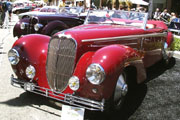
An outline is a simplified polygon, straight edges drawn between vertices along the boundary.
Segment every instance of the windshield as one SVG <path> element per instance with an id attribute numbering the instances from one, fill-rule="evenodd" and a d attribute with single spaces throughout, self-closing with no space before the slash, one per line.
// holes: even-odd
<path id="1" fill-rule="evenodd" d="M 63 7 L 61 8 L 60 9 L 60 14 L 62 12 L 70 14 L 77 14 L 82 13 L 80 12 L 84 9 L 80 7 Z"/>
<path id="2" fill-rule="evenodd" d="M 85 24 L 115 24 L 127 26 L 133 26 L 143 28 L 145 29 L 145 25 L 147 20 L 147 15 L 148 17 L 147 13 L 138 12 L 130 11 L 122 11 L 118 10 L 114 11 L 110 10 L 99 10 L 97 11 L 89 11 L 89 13 L 86 19 Z"/>
<path id="3" fill-rule="evenodd" d="M 42 8 L 38 11 L 43 12 L 51 12 L 56 13 L 58 11 L 58 7 L 50 7 L 52 6 L 48 7 L 50 6 L 46 6 Z"/>

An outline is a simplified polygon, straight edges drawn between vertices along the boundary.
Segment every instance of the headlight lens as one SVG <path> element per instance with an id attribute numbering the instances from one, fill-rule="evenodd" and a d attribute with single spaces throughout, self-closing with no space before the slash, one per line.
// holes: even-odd
<path id="1" fill-rule="evenodd" d="M 12 49 L 10 50 L 9 50 L 8 54 L 8 58 L 9 62 L 13 65 L 17 65 L 19 63 L 20 57 L 18 51 L 16 49 Z"/>
<path id="2" fill-rule="evenodd" d="M 27 24 L 28 23 L 23 22 L 20 24 L 20 28 L 23 30 L 26 28 Z"/>
<path id="3" fill-rule="evenodd" d="M 92 64 L 87 68 L 86 72 L 86 76 L 90 83 L 97 85 L 101 84 L 103 82 L 105 78 L 105 72 L 103 68 L 98 64 Z"/>
<path id="4" fill-rule="evenodd" d="M 26 75 L 29 79 L 33 79 L 35 77 L 36 71 L 34 67 L 35 66 L 29 65 L 26 69 Z"/>
<path id="5" fill-rule="evenodd" d="M 79 78 L 75 76 L 73 76 L 69 79 L 69 83 L 68 83 L 70 88 L 74 91 L 77 91 L 79 89 L 80 85 Z"/>
<path id="6" fill-rule="evenodd" d="M 40 28 L 44 26 L 42 24 L 38 24 L 38 23 L 34 25 L 34 29 L 35 31 L 39 31 Z"/>

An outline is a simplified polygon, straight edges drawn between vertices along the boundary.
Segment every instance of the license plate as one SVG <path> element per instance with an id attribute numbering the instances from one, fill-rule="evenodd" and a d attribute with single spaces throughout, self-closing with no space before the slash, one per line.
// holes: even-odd
<path id="1" fill-rule="evenodd" d="M 61 120 L 84 120 L 84 116 L 85 110 L 84 108 L 74 107 L 66 105 L 62 105 L 62 109 Z"/>

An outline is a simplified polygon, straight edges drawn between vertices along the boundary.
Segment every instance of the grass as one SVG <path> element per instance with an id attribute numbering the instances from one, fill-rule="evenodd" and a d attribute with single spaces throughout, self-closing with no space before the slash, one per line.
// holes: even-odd
<path id="1" fill-rule="evenodd" d="M 180 51 L 180 38 L 174 37 L 174 41 L 171 47 L 172 50 Z"/>

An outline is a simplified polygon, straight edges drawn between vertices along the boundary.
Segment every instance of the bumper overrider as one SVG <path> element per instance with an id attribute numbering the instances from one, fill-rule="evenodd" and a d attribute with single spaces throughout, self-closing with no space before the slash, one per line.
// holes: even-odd
<path id="1" fill-rule="evenodd" d="M 11 85 L 15 87 L 22 88 L 27 91 L 44 96 L 58 101 L 61 102 L 72 105 L 73 106 L 84 108 L 88 110 L 97 111 L 104 111 L 105 100 L 100 101 L 102 102 L 92 100 L 85 98 L 79 97 L 78 95 L 78 97 L 71 94 L 65 94 L 61 92 L 55 92 L 50 89 L 49 89 L 42 87 L 38 86 L 31 82 L 25 82 L 21 80 L 14 77 L 14 75 L 11 75 Z"/>

